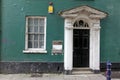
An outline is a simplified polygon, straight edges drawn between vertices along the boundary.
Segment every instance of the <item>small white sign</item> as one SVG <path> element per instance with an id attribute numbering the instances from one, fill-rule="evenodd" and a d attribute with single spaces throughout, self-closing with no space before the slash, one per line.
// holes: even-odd
<path id="1" fill-rule="evenodd" d="M 52 50 L 53 53 L 62 53 L 62 41 L 53 41 Z"/>
<path id="2" fill-rule="evenodd" d="M 53 50 L 62 50 L 62 45 L 53 45 Z"/>

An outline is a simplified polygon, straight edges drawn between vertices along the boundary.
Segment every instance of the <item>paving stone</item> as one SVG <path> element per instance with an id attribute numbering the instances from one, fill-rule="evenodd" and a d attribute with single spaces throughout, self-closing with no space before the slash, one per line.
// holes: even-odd
<path id="1" fill-rule="evenodd" d="M 70 75 L 56 74 L 41 74 L 43 75 L 39 74 L 34 75 L 36 74 L 32 75 L 34 74 L 0 74 L 0 80 L 106 80 L 106 77 L 101 74 L 86 74 L 74 75 Z M 120 79 L 111 79 L 114 80 L 120 80 Z"/>

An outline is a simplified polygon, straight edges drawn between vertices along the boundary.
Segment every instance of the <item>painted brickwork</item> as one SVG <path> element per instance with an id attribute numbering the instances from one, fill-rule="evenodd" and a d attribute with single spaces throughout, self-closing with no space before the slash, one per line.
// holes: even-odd
<path id="1" fill-rule="evenodd" d="M 52 55 L 51 53 L 52 45 L 52 41 L 55 40 L 60 40 L 64 41 L 64 19 L 59 16 L 57 12 L 73 8 L 78 6 L 87 5 L 98 9 L 108 13 L 108 17 L 103 20 L 101 20 L 101 38 L 100 43 L 101 41 L 100 52 L 101 62 L 104 62 L 109 59 L 110 60 L 113 62 L 120 62 L 120 37 L 119 39 L 120 31 L 120 20 L 119 15 L 120 17 L 120 11 L 119 6 L 120 0 L 75 0 L 51 0 L 52 3 L 53 1 L 54 8 L 54 12 L 53 14 L 49 14 L 47 8 L 48 10 L 48 4 L 50 0 L 1 0 L 1 10 L 0 15 L 2 15 L 1 18 L 1 24 L 0 26 L 2 33 L 0 33 L 1 41 L 1 45 L 0 43 L 1 49 L 0 57 L 1 61 L 17 61 L 24 62 L 22 61 L 39 62 L 63 62 L 63 54 L 56 55 Z M 25 17 L 28 16 L 46 16 L 47 18 L 47 33 L 46 40 L 47 38 L 46 45 L 47 54 L 24 54 L 23 51 L 25 48 Z"/>

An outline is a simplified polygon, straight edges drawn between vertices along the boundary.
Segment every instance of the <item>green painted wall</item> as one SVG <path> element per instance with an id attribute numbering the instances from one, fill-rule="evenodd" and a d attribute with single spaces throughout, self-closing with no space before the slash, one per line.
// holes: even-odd
<path id="1" fill-rule="evenodd" d="M 0 3 L 0 62 L 1 60 L 1 15 L 2 17 L 1 12 L 1 0 Z"/>
<path id="2" fill-rule="evenodd" d="M 57 13 L 62 10 L 64 10 L 76 7 L 76 6 L 87 5 L 94 7 L 98 9 L 106 12 L 109 14 L 108 17 L 101 21 L 101 49 L 100 47 L 101 55 L 101 62 L 104 62 L 109 59 L 110 60 L 113 62 L 120 62 L 120 37 L 119 39 L 120 31 L 120 20 L 119 15 L 120 17 L 120 11 L 119 6 L 120 0 L 1 0 L 2 2 L 2 8 L 1 6 L 2 14 L 2 21 L 1 19 L 2 25 L 2 36 L 1 43 L 2 41 L 1 48 L 1 61 L 32 61 L 51 62 L 57 62 L 55 61 L 63 62 L 63 55 L 51 55 L 52 43 L 53 40 L 63 40 L 64 42 L 64 19 L 60 17 Z M 38 16 L 46 16 L 47 18 L 47 48 L 46 46 L 48 53 L 46 54 L 24 54 L 22 51 L 24 50 L 25 38 L 25 16 L 29 16 L 27 15 Z M 47 10 L 49 1 L 52 1 L 54 5 L 54 14 L 48 14 Z"/>

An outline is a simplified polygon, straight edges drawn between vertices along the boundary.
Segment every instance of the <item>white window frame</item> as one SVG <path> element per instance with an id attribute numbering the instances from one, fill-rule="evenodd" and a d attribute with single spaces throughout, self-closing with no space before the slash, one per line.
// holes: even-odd
<path id="1" fill-rule="evenodd" d="M 46 26 L 47 22 L 46 21 L 46 17 L 36 16 L 27 16 L 26 19 L 26 26 L 25 39 L 25 50 L 23 50 L 23 53 L 47 53 L 46 48 Z M 28 48 L 28 19 L 30 18 L 39 18 L 40 20 L 40 18 L 44 19 L 44 48 Z"/>

